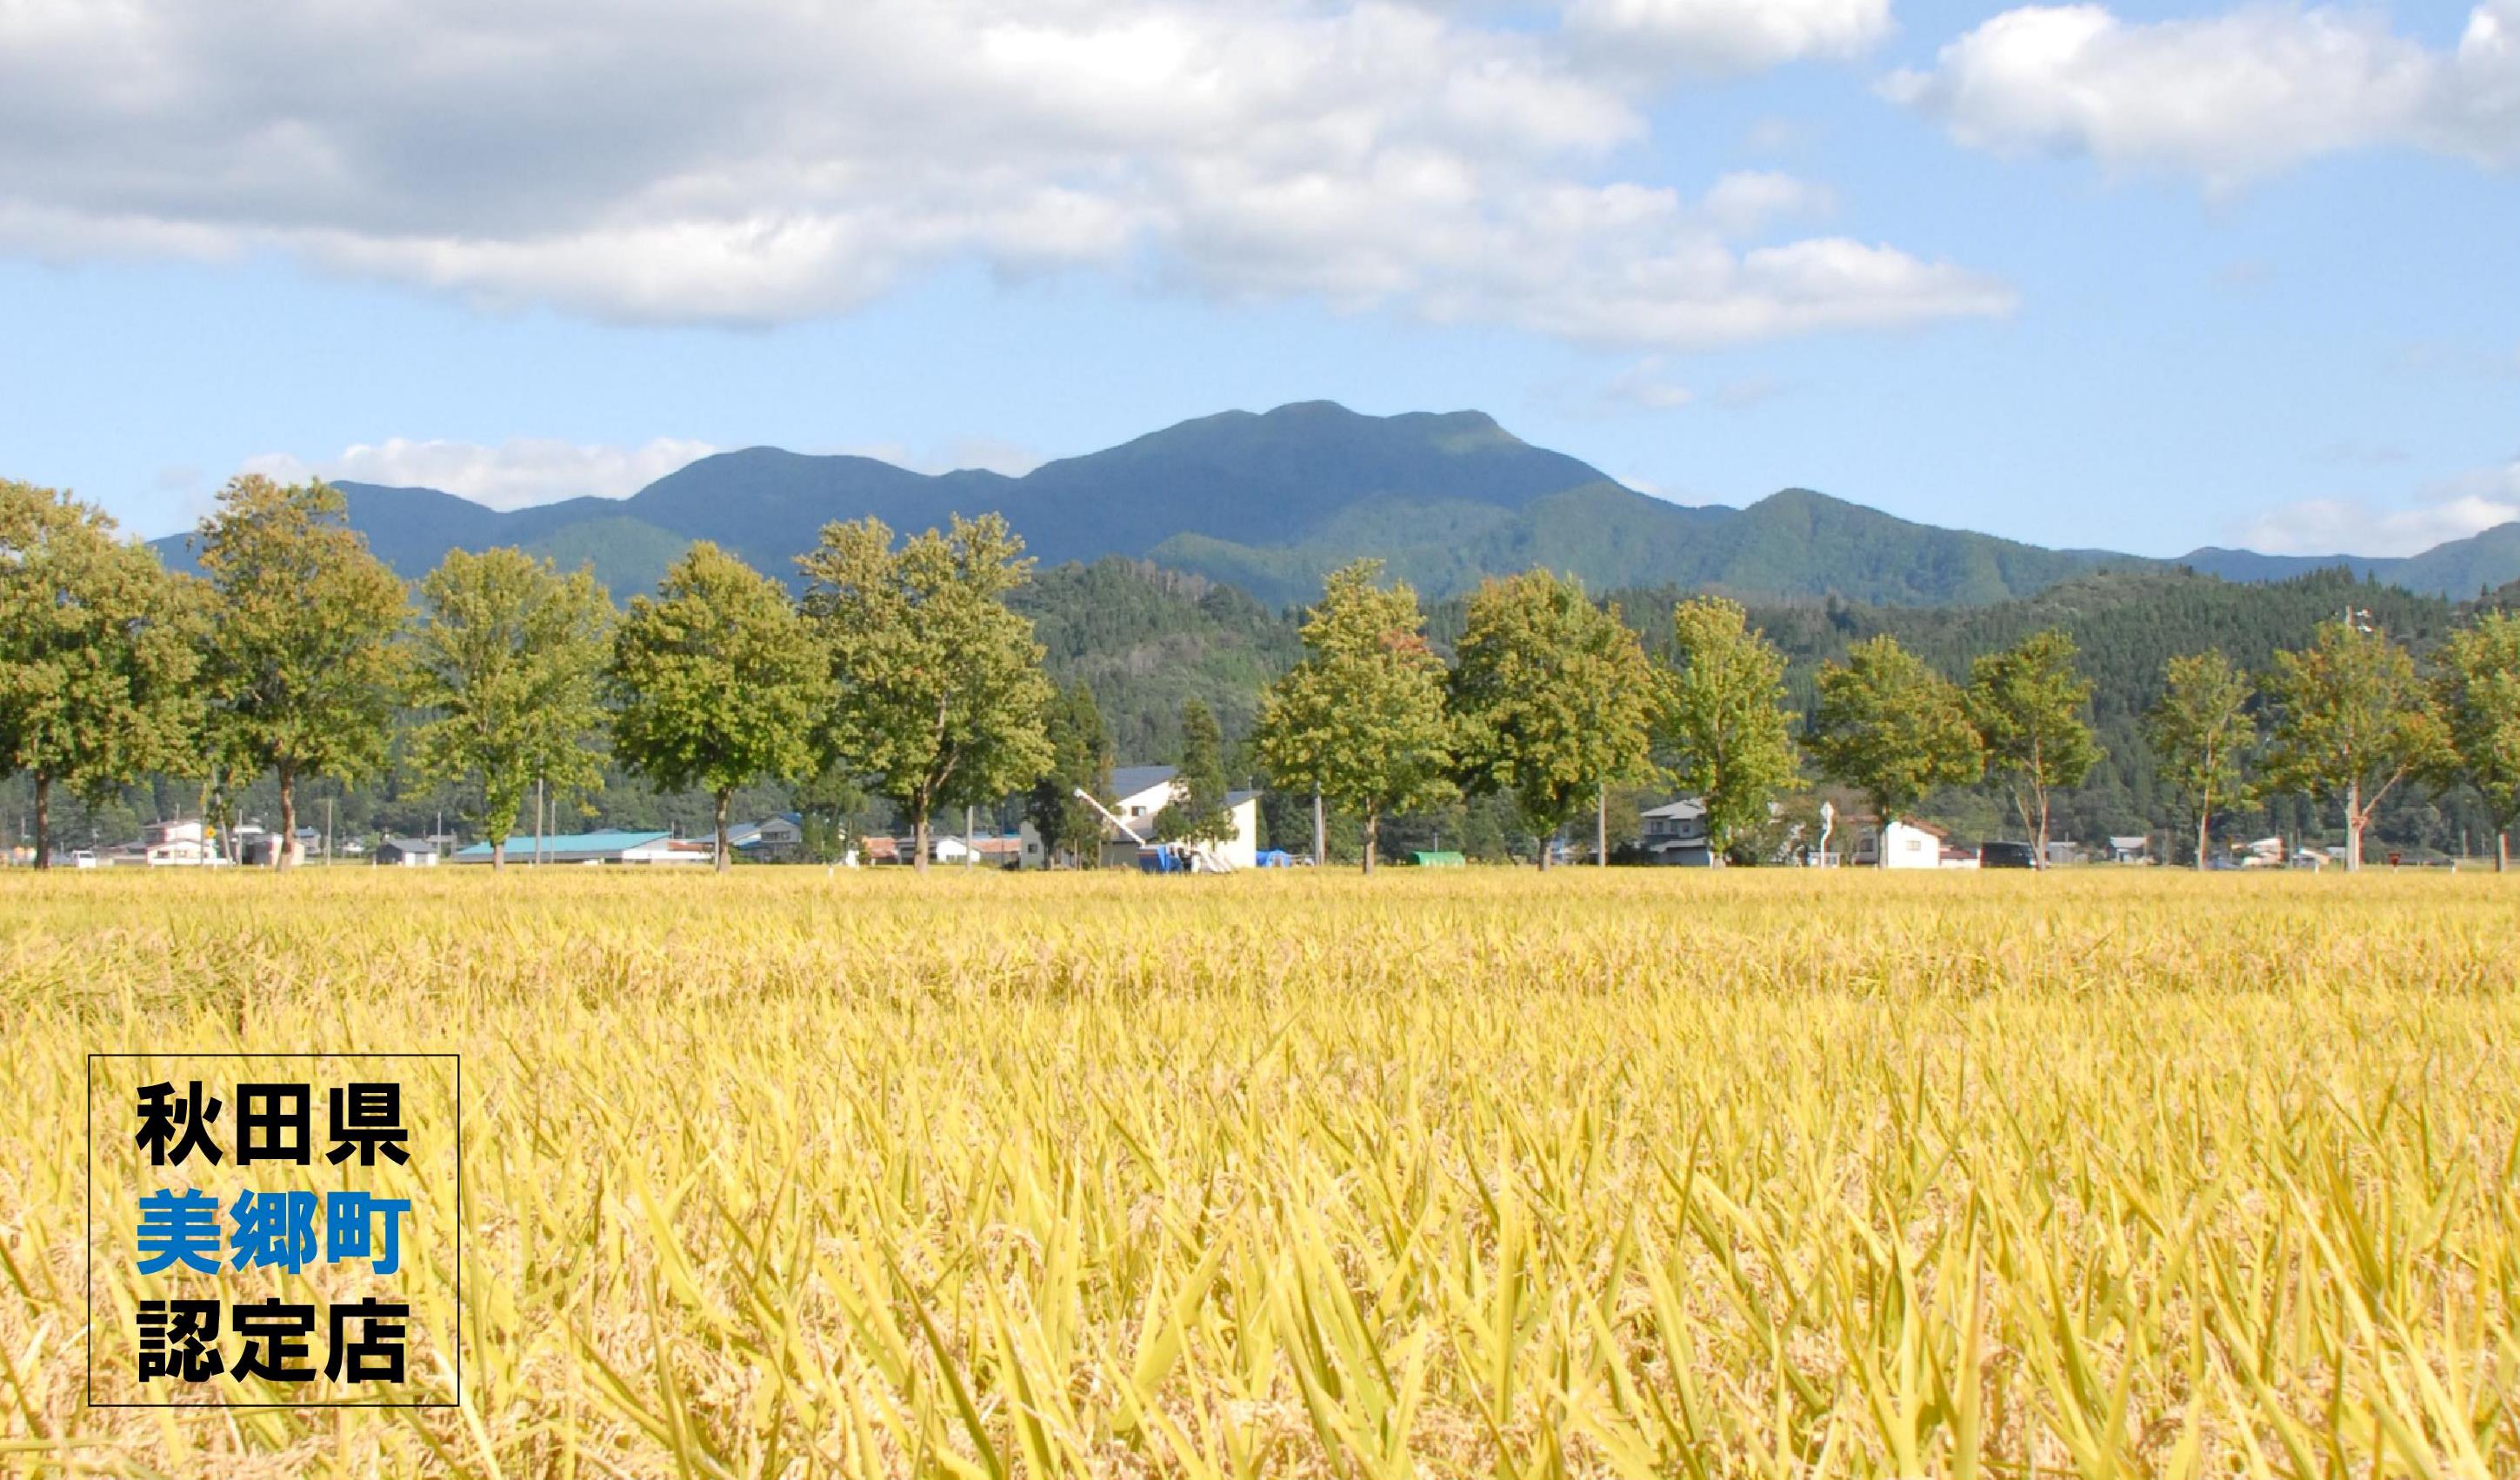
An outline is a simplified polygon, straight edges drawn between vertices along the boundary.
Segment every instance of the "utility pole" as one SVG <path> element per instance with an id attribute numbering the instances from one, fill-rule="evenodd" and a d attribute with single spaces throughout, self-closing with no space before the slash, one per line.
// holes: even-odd
<path id="1" fill-rule="evenodd" d="M 1606 779 L 1600 785 L 1598 792 L 1598 808 L 1597 816 L 1597 867 L 1607 868 L 1606 818 Z"/>
<path id="2" fill-rule="evenodd" d="M 1324 800 L 1318 786 L 1312 796 L 1312 819 L 1313 832 L 1312 855 L 1314 864 L 1318 867 L 1326 867 L 1326 816 Z"/>
<path id="3" fill-rule="evenodd" d="M 324 861 L 329 866 L 334 862 L 335 854 L 334 840 L 335 834 L 335 797 L 329 795 L 326 799 L 326 819 L 324 842 Z"/>
<path id="4" fill-rule="evenodd" d="M 533 864 L 539 867 L 543 860 L 545 826 L 545 779 L 538 774 L 536 785 L 535 803 Z"/>

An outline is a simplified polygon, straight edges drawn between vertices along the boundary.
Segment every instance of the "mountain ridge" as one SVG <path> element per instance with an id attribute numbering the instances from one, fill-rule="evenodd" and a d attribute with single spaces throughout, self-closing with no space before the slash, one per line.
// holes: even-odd
<path id="1" fill-rule="evenodd" d="M 2080 574 L 2113 568 L 2190 568 L 2235 581 L 2262 581 L 2337 565 L 2431 594 L 2462 598 L 2520 577 L 2520 522 L 2407 558 L 2302 558 L 2207 548 L 2170 561 L 2096 550 L 2059 550 L 1909 520 L 1815 490 L 1789 487 L 1743 507 L 1676 505 L 1631 490 L 1580 459 L 1524 442 L 1482 411 L 1364 416 L 1331 401 L 1199 417 L 1014 476 L 979 469 L 925 474 L 867 457 L 753 447 L 706 456 L 621 499 L 579 497 L 514 511 L 497 511 L 438 490 L 342 482 L 351 523 L 397 573 L 414 580 L 455 550 L 513 544 L 569 567 L 587 563 L 617 596 L 649 587 L 689 543 L 707 538 L 787 580 L 825 523 L 873 516 L 903 531 L 942 525 L 952 514 L 1003 513 L 1046 567 L 1120 555 L 1234 585 L 1274 605 L 1309 600 L 1327 571 L 1359 556 L 1377 556 L 1433 600 L 1473 588 L 1481 578 L 1542 564 L 1578 574 L 1594 589 L 1679 584 L 1755 600 L 1838 598 L 1886 605 L 1984 605 L 2031 596 Z M 186 535 L 151 542 L 172 565 L 191 566 Z"/>

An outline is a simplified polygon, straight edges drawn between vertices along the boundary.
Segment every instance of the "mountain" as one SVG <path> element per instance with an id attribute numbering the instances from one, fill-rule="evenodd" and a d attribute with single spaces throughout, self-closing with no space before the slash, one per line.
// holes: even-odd
<path id="1" fill-rule="evenodd" d="M 2455 600 L 2466 599 L 2520 578 L 2520 522 L 2514 520 L 2406 558 L 2376 558 L 2348 556 L 2270 556 L 2248 551 L 2208 547 L 2190 553 L 2176 561 L 2201 573 L 2240 582 L 2279 581 L 2317 570 L 2345 568 L 2359 577 Z"/>
<path id="2" fill-rule="evenodd" d="M 1192 420 L 1102 451 L 1049 463 L 1018 478 L 979 470 L 925 475 L 864 457 L 804 455 L 764 447 L 705 457 L 620 501 L 583 498 L 503 514 L 434 490 L 345 484 L 351 522 L 397 572 L 417 579 L 452 549 L 513 544 L 569 567 L 588 562 L 617 597 L 646 588 L 691 541 L 709 538 L 761 569 L 788 578 L 826 522 L 874 515 L 900 531 L 943 525 L 953 514 L 1004 513 L 1046 567 L 1116 555 L 1227 583 L 1273 606 L 1309 600 L 1326 572 L 1359 556 L 1377 556 L 1433 600 L 1474 588 L 1481 578 L 1543 564 L 1579 575 L 1592 587 L 1682 585 L 1765 600 L 1841 599 L 1888 605 L 1983 605 L 2026 597 L 2092 570 L 2165 565 L 2101 551 L 2059 551 L 1915 523 L 1806 489 L 1788 489 L 1744 508 L 1680 506 L 1634 492 L 1576 458 L 1524 443 L 1479 411 L 1366 417 L 1329 402 L 1312 402 Z M 2520 525 L 2400 561 L 2359 561 L 2421 590 L 2464 596 L 2520 574 Z M 2203 550 L 2187 559 L 2197 569 L 2251 581 L 2336 563 Z M 182 536 L 157 542 L 171 564 L 190 566 Z"/>

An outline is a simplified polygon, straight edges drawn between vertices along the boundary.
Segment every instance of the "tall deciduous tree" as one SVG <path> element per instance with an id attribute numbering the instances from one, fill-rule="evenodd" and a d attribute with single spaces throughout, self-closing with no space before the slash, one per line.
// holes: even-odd
<path id="1" fill-rule="evenodd" d="M 2445 769 L 2454 762 L 2450 733 L 2408 651 L 2383 634 L 2340 619 L 2321 624 L 2310 649 L 2278 652 L 2264 687 L 2276 711 L 2267 773 L 2275 784 L 2341 804 L 2347 832 L 2346 866 L 2350 872 L 2361 867 L 2362 837 L 2378 805 L 2397 785 L 2420 774 Z"/>
<path id="2" fill-rule="evenodd" d="M 827 685 L 825 657 L 779 584 L 708 542 L 700 542 L 667 569 L 654 597 L 634 596 L 615 633 L 609 672 L 615 750 L 622 760 L 665 790 L 703 789 L 714 798 L 716 869 L 729 867 L 728 803 L 734 790 L 764 777 L 797 780 L 813 770 L 812 727 L 825 708 Z"/>
<path id="3" fill-rule="evenodd" d="M 195 693 L 194 604 L 189 580 L 169 574 L 145 547 L 124 543 L 106 513 L 53 490 L 0 479 L 0 776 L 25 772 L 33 782 L 36 868 L 50 866 L 50 794 L 57 784 L 96 803 L 149 772 L 184 768 L 201 719 Z"/>
<path id="4" fill-rule="evenodd" d="M 877 518 L 827 525 L 817 549 L 797 562 L 809 580 L 805 609 L 826 650 L 834 689 L 824 740 L 844 765 L 874 778 L 874 789 L 892 800 L 912 820 L 919 871 L 928 867 L 930 819 L 938 809 L 994 802 L 1041 778 L 1054 759 L 1044 725 L 1052 695 L 1030 620 L 1008 606 L 1007 595 L 1028 580 L 1033 563 L 1002 516 L 990 515 L 912 537 L 895 549 L 893 532 Z"/>
<path id="5" fill-rule="evenodd" d="M 1965 699 L 1958 688 L 1885 634 L 1853 646 L 1845 663 L 1822 666 L 1807 743 L 1825 776 L 1868 794 L 1883 829 L 1914 807 L 1933 786 L 1973 782 L 1982 772 L 1982 743 L 1970 722 Z M 1877 851 L 1886 865 L 1887 845 Z"/>
<path id="6" fill-rule="evenodd" d="M 1268 691 L 1255 738 L 1257 754 L 1277 786 L 1297 793 L 1318 792 L 1328 804 L 1359 815 L 1364 823 L 1363 869 L 1370 874 L 1376 863 L 1376 828 L 1381 815 L 1439 803 L 1454 794 L 1443 663 L 1426 644 L 1417 594 L 1405 583 L 1380 587 L 1381 561 L 1365 559 L 1329 574 L 1323 602 L 1309 610 L 1301 632 L 1307 654 Z"/>
<path id="7" fill-rule="evenodd" d="M 1650 777 L 1651 726 L 1660 701 L 1657 675 L 1636 635 L 1615 611 L 1592 605 L 1579 586 L 1544 568 L 1486 582 L 1470 601 L 1450 685 L 1457 759 L 1466 790 L 1507 794 L 1538 838 L 1539 864 L 1548 868 L 1555 835 L 1569 821 L 1599 804 L 1607 785 Z"/>
<path id="8" fill-rule="evenodd" d="M 1100 864 L 1101 816 L 1074 793 L 1080 788 L 1108 804 L 1110 798 L 1113 741 L 1089 686 L 1080 681 L 1059 691 L 1050 709 L 1046 727 L 1053 757 L 1049 770 L 1035 783 L 1026 799 L 1026 811 L 1048 859 L 1066 852 L 1083 868 Z"/>
<path id="9" fill-rule="evenodd" d="M 1182 708 L 1183 751 L 1175 785 L 1178 796 L 1157 815 L 1156 824 L 1161 838 L 1195 843 L 1217 843 L 1233 839 L 1237 829 L 1226 805 L 1227 784 L 1221 730 L 1212 709 L 1195 697 L 1187 700 Z"/>
<path id="10" fill-rule="evenodd" d="M 2079 785 L 2103 756 L 2087 717 L 2092 687 L 2076 668 L 2077 648 L 2062 631 L 2050 630 L 2031 635 L 2013 648 L 1976 657 L 1967 694 L 1971 718 L 1983 743 L 1986 772 L 2007 785 L 2023 827 L 2032 833 L 2038 860 L 2047 858 L 2052 792 Z"/>
<path id="11" fill-rule="evenodd" d="M 2247 707 L 2252 692 L 2245 676 L 2218 650 L 2170 658 L 2164 668 L 2165 690 L 2146 717 L 2148 736 L 2165 777 L 2192 811 L 2196 822 L 2196 869 L 2208 867 L 2211 820 L 2216 811 L 2245 804 L 2249 796 L 2244 768 L 2247 752 L 2258 737 Z"/>
<path id="12" fill-rule="evenodd" d="M 1678 785 L 1702 797 L 1710 848 L 1720 857 L 1736 840 L 1766 826 L 1773 800 L 1798 784 L 1799 766 L 1791 730 L 1793 715 L 1784 703 L 1787 657 L 1749 624 L 1743 606 L 1721 597 L 1700 597 L 1678 604 L 1674 609 L 1673 673 L 1668 681 L 1660 730 L 1673 758 L 1669 771 Z"/>
<path id="13" fill-rule="evenodd" d="M 413 755 L 421 774 L 431 780 L 480 786 L 480 823 L 491 840 L 493 869 L 504 867 L 507 841 L 526 796 L 539 780 L 565 790 L 600 788 L 604 777 L 599 754 L 586 741 L 602 727 L 601 685 L 615 612 L 588 570 L 563 576 L 548 561 L 506 547 L 476 554 L 455 550 L 421 583 L 422 617 L 414 639 L 412 702 L 429 715 L 412 735 Z"/>
<path id="14" fill-rule="evenodd" d="M 2483 796 L 2496 823 L 2496 872 L 2508 868 L 2509 832 L 2520 824 L 2520 612 L 2492 612 L 2452 634 L 2438 653 L 2437 696 L 2463 778 Z"/>
<path id="15" fill-rule="evenodd" d="M 401 680 L 401 651 L 395 642 L 408 613 L 403 585 L 347 524 L 341 493 L 319 480 L 290 486 L 250 473 L 231 480 L 196 536 L 199 561 L 212 591 L 203 671 L 212 703 L 212 745 L 239 773 L 276 772 L 281 813 L 275 867 L 288 866 L 295 834 L 295 784 L 302 778 L 321 775 L 351 783 L 381 767 Z"/>

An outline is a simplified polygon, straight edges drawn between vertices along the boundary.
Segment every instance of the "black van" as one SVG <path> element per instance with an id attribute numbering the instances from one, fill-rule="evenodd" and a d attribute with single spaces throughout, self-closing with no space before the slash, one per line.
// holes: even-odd
<path id="1" fill-rule="evenodd" d="M 2039 864 L 2033 845 L 2027 842 L 2002 841 L 1989 841 L 1981 844 L 1979 851 L 1980 869 L 2036 869 Z"/>

